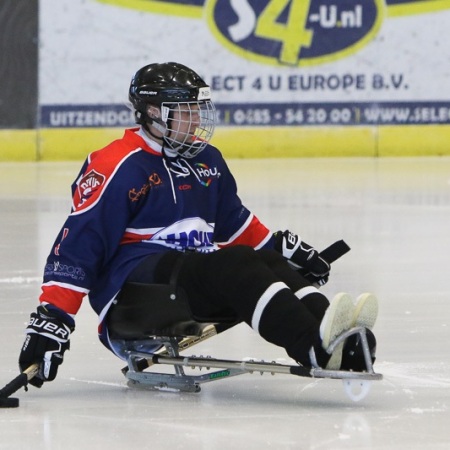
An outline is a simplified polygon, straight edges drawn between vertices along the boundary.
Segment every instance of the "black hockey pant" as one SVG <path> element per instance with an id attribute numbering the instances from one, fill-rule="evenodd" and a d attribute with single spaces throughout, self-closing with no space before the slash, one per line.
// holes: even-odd
<path id="1" fill-rule="evenodd" d="M 181 253 L 171 250 L 161 258 L 156 267 L 154 281 L 158 283 L 168 283 L 171 278 L 174 268 L 178 266 L 177 285 L 186 292 L 191 309 L 195 316 L 212 318 L 227 315 L 231 310 L 239 319 L 244 321 L 269 342 L 285 348 L 289 356 L 304 365 L 310 365 L 309 353 L 310 347 L 315 346 L 318 361 L 327 356 L 322 353 L 319 337 L 319 326 L 329 302 L 311 283 L 290 267 L 285 259 L 275 250 L 255 250 L 246 246 L 234 246 L 210 253 Z M 182 258 L 181 266 L 177 261 Z"/>

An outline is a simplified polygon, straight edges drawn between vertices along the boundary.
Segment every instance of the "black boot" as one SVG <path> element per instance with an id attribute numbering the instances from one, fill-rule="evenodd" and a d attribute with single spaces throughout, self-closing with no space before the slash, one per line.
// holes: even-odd
<path id="1" fill-rule="evenodd" d="M 342 360 L 340 370 L 363 372 L 367 370 L 364 354 L 361 343 L 361 338 L 359 333 L 358 333 L 351 336 L 347 339 L 343 349 Z M 373 333 L 368 329 L 366 329 L 366 335 L 369 347 L 372 364 L 375 362 L 376 344 L 376 339 Z"/>

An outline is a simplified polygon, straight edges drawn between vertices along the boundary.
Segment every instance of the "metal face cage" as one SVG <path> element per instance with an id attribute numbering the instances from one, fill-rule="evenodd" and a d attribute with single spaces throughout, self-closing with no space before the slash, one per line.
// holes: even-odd
<path id="1" fill-rule="evenodd" d="M 185 158 L 191 158 L 196 156 L 204 149 L 211 139 L 216 125 L 216 112 L 214 104 L 211 100 L 204 100 L 200 101 L 172 103 L 163 102 L 161 105 L 161 119 L 166 125 L 166 132 L 163 139 L 167 147 Z"/>

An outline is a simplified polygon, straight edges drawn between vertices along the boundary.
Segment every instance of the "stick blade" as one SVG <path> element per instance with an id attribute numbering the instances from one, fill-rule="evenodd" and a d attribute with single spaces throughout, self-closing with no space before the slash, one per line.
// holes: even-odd
<path id="1" fill-rule="evenodd" d="M 0 408 L 14 408 L 19 407 L 19 398 L 11 397 L 7 397 L 9 398 L 0 398 Z"/>

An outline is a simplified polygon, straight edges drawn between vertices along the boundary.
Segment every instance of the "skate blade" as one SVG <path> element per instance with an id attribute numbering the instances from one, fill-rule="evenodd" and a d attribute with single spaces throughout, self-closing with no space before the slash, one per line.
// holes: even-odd
<path id="1" fill-rule="evenodd" d="M 370 391 L 372 385 L 372 381 L 368 380 L 344 379 L 343 382 L 344 386 L 344 390 L 346 394 L 352 401 L 357 402 L 363 399 L 367 396 Z"/>

